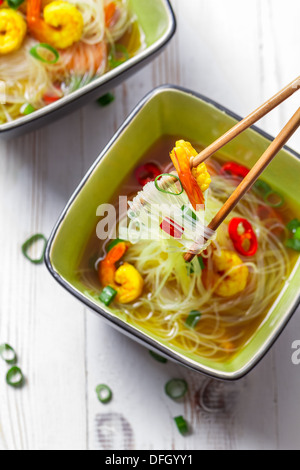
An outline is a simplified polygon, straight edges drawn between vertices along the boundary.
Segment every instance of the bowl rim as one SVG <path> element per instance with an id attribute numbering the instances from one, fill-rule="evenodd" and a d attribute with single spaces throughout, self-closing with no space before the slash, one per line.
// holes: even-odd
<path id="1" fill-rule="evenodd" d="M 265 342 L 260 347 L 250 359 L 241 367 L 234 371 L 228 372 L 222 371 L 218 371 L 210 367 L 189 359 L 184 355 L 169 349 L 167 347 L 143 333 L 139 329 L 115 316 L 90 300 L 74 287 L 59 274 L 54 267 L 51 260 L 51 251 L 57 235 L 63 222 L 76 199 L 85 185 L 113 144 L 132 122 L 146 104 L 159 94 L 171 91 L 179 92 L 190 95 L 205 102 L 215 107 L 236 120 L 240 121 L 243 118 L 222 105 L 207 97 L 199 93 L 177 85 L 166 84 L 156 87 L 145 96 L 136 106 L 116 132 L 102 151 L 85 175 L 71 196 L 54 227 L 52 231 L 45 250 L 45 263 L 52 276 L 71 294 L 113 326 L 145 346 L 145 343 L 152 350 L 165 357 L 181 364 L 193 370 L 213 378 L 229 381 L 233 381 L 242 378 L 254 368 L 268 352 L 286 326 L 300 304 L 300 292 L 292 304 L 286 312 L 285 316 Z M 269 141 L 275 140 L 273 136 L 255 126 L 249 127 Z M 300 154 L 288 147 L 287 145 L 282 148 L 287 151 L 300 161 Z"/>
<path id="2" fill-rule="evenodd" d="M 72 92 L 68 95 L 55 102 L 48 105 L 28 115 L 0 125 L 0 134 L 21 128 L 29 124 L 37 121 L 41 118 L 45 118 L 53 114 L 57 111 L 66 107 L 80 98 L 99 88 L 107 86 L 116 79 L 128 73 L 138 65 L 146 65 L 145 63 L 158 53 L 164 48 L 174 35 L 177 27 L 177 23 L 174 11 L 169 0 L 160 0 L 164 6 L 168 19 L 168 27 L 164 34 L 156 41 L 151 46 L 147 47 L 139 53 L 114 69 L 107 72 L 97 79 L 79 89 Z"/>

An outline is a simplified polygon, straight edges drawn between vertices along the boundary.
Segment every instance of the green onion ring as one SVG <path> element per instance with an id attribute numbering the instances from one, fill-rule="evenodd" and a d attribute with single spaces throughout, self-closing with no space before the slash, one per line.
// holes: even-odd
<path id="1" fill-rule="evenodd" d="M 40 43 L 30 49 L 30 53 L 35 59 L 39 60 L 44 63 L 49 64 L 56 64 L 58 61 L 60 56 L 57 50 L 48 44 L 44 43 Z M 44 59 L 38 52 L 38 48 L 43 48 L 49 51 L 50 52 L 54 55 L 54 59 L 51 61 Z"/>
<path id="2" fill-rule="evenodd" d="M 183 379 L 170 379 L 165 386 L 165 392 L 170 398 L 174 399 L 178 399 L 183 397 L 186 393 L 188 389 L 188 387 L 187 382 Z"/>
<path id="3" fill-rule="evenodd" d="M 13 387 L 17 388 L 22 386 L 24 382 L 24 377 L 22 372 L 20 368 L 16 366 L 13 366 L 12 368 L 8 370 L 6 377 L 6 380 L 7 384 Z"/>
<path id="4" fill-rule="evenodd" d="M 269 184 L 264 181 L 260 179 L 258 179 L 254 184 L 253 189 L 254 189 L 263 194 L 266 194 L 272 191 L 272 189 Z"/>
<path id="5" fill-rule="evenodd" d="M 115 96 L 112 93 L 108 93 L 100 97 L 97 101 L 100 106 L 103 107 L 107 106 L 115 100 Z"/>
<path id="6" fill-rule="evenodd" d="M 161 363 L 167 363 L 167 359 L 161 356 L 153 351 L 149 350 L 149 354 L 157 361 Z"/>
<path id="7" fill-rule="evenodd" d="M 99 384 L 96 388 L 96 392 L 99 400 L 100 402 L 105 404 L 111 401 L 112 397 L 112 392 L 110 388 L 107 385 L 103 384 Z"/>
<path id="8" fill-rule="evenodd" d="M 184 416 L 178 416 L 174 418 L 174 420 L 180 433 L 183 435 L 187 433 L 188 431 L 188 425 L 186 421 L 183 417 Z"/>
<path id="9" fill-rule="evenodd" d="M 185 322 L 185 325 L 190 328 L 193 329 L 195 328 L 200 320 L 202 315 L 200 311 L 194 310 L 192 310 L 188 316 Z"/>
<path id="10" fill-rule="evenodd" d="M 44 259 L 45 250 L 46 250 L 47 241 L 46 237 L 42 234 L 35 234 L 26 241 L 23 244 L 21 248 L 22 250 L 23 255 L 30 261 L 34 264 L 42 264 Z M 30 247 L 38 240 L 43 240 L 44 242 L 44 247 L 40 258 L 34 259 L 30 257 L 27 253 Z"/>
<path id="11" fill-rule="evenodd" d="M 163 193 L 169 194 L 171 195 L 178 196 L 182 194 L 184 190 L 181 182 L 178 176 L 177 176 L 173 174 L 164 173 L 156 177 L 154 183 L 157 190 Z M 177 193 L 175 193 L 168 191 L 164 190 L 160 188 L 159 187 L 157 183 L 158 179 L 162 177 L 163 176 L 170 176 L 174 178 L 179 182 L 182 189 L 181 192 Z"/>
<path id="12" fill-rule="evenodd" d="M 23 4 L 25 0 L 7 0 L 7 2 L 8 6 L 12 9 L 17 10 L 21 4 Z"/>
<path id="13" fill-rule="evenodd" d="M 0 347 L 0 357 L 8 364 L 15 364 L 17 361 L 17 355 L 14 349 L 8 344 L 1 344 Z M 5 355 L 8 353 L 9 355 L 9 353 L 13 355 L 13 356 L 9 358 Z"/>
<path id="14" fill-rule="evenodd" d="M 284 203 L 285 202 L 283 196 L 279 193 L 275 191 L 271 190 L 264 195 L 264 201 L 267 202 L 265 203 L 271 207 L 276 208 L 277 208 L 281 207 Z M 273 202 L 269 201 L 269 197 L 272 195 L 278 196 L 279 200 L 277 203 L 271 203 Z"/>
<path id="15" fill-rule="evenodd" d="M 113 69 L 120 65 L 121 65 L 125 62 L 130 59 L 130 56 L 126 47 L 121 44 L 116 44 L 116 45 L 112 47 L 109 53 L 108 60 L 110 68 Z M 116 57 L 116 52 L 120 52 L 124 55 L 124 59 L 122 60 L 117 60 Z"/>

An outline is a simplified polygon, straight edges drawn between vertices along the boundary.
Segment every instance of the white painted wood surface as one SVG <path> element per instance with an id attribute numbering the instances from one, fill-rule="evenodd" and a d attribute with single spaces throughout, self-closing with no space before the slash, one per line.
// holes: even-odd
<path id="1" fill-rule="evenodd" d="M 299 74 L 300 5 L 298 0 L 172 0 L 178 22 L 177 34 L 163 54 L 153 63 L 115 90 L 116 102 L 102 110 L 94 103 L 66 118 L 32 134 L 0 144 L 1 263 L 0 276 L 0 341 L 14 345 L 20 357 L 20 364 L 27 378 L 27 385 L 21 390 L 10 389 L 4 382 L 6 366 L 0 361 L 0 449 L 279 449 L 300 448 L 300 367 L 291 363 L 291 343 L 300 338 L 299 309 L 270 352 L 246 378 L 232 384 L 208 381 L 204 377 L 173 364 L 162 365 L 153 360 L 145 349 L 115 331 L 66 293 L 51 277 L 44 266 L 36 267 L 27 262 L 20 253 L 20 245 L 30 234 L 38 232 L 49 234 L 72 191 L 118 127 L 140 99 L 153 87 L 168 82 L 191 88 L 218 101 L 241 115 L 245 115 Z M 275 135 L 299 105 L 299 95 L 295 97 L 262 121 L 260 126 Z M 174 403 L 165 396 L 163 388 L 166 381 L 173 376 L 186 377 L 190 386 L 189 396 L 182 405 Z M 114 392 L 114 400 L 105 407 L 98 402 L 94 390 L 96 385 L 102 382 L 109 384 Z M 225 409 L 218 413 L 207 413 L 197 404 L 197 392 L 203 384 L 209 388 L 204 396 L 206 405 L 217 406 L 221 399 L 225 401 Z M 192 433 L 183 439 L 172 424 L 172 417 L 184 413 L 192 426 Z M 291 146 L 300 151 L 300 132 L 291 140 Z"/>

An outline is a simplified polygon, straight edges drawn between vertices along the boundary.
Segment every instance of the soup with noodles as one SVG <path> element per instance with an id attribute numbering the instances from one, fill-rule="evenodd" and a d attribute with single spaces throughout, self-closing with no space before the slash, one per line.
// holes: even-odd
<path id="1" fill-rule="evenodd" d="M 129 9 L 128 0 L 6 0 L 0 4 L 0 80 L 1 88 L 0 111 L 0 125 L 29 114 L 66 96 L 87 84 L 126 61 L 144 48 L 144 37 L 135 17 Z"/>
<path id="2" fill-rule="evenodd" d="M 186 250 L 183 230 L 179 221 L 160 219 L 158 229 L 163 236 L 159 239 L 144 239 L 132 244 L 126 239 L 109 240 L 102 243 L 95 234 L 88 243 L 77 274 L 87 287 L 87 294 L 103 304 L 108 305 L 127 322 L 149 332 L 159 340 L 173 345 L 183 352 L 189 351 L 201 357 L 211 358 L 216 361 L 224 361 L 233 356 L 253 335 L 265 318 L 270 308 L 282 289 L 298 257 L 300 224 L 298 211 L 286 199 L 261 178 L 219 228 L 211 244 L 188 264 L 184 260 L 183 254 Z M 180 140 L 172 153 L 180 162 L 178 174 L 185 189 L 183 193 L 167 197 L 185 197 L 187 209 L 183 209 L 193 223 L 204 214 L 194 210 L 194 203 L 203 193 L 205 201 L 204 221 L 207 225 L 247 172 L 247 168 L 234 162 L 225 161 L 222 155 L 212 158 L 193 175 L 200 188 L 198 196 L 195 187 L 188 187 L 191 179 L 182 172 L 183 152 L 189 159 L 193 148 Z M 118 195 L 128 195 L 132 211 L 137 193 L 144 188 L 140 198 L 145 199 L 145 185 L 162 173 L 170 173 L 174 168 L 167 157 L 176 139 L 172 136 L 164 136 L 148 151 L 141 164 L 120 189 Z M 157 187 L 157 200 L 165 196 Z M 113 202 L 118 211 L 118 198 Z M 169 237 L 164 236 L 168 225 Z M 120 235 L 124 233 L 119 222 Z"/>

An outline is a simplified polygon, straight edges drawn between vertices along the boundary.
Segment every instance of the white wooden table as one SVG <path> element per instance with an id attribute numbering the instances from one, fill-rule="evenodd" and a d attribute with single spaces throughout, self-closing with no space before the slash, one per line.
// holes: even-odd
<path id="1" fill-rule="evenodd" d="M 300 338 L 299 309 L 271 351 L 247 377 L 233 384 L 210 382 L 206 405 L 226 403 L 219 413 L 207 413 L 197 404 L 197 392 L 207 378 L 174 364 L 159 364 L 149 356 L 148 351 L 116 331 L 86 309 L 66 292 L 53 280 L 44 266 L 35 267 L 22 256 L 19 246 L 30 235 L 39 231 L 48 235 L 73 190 L 110 138 L 139 100 L 152 88 L 163 83 L 179 84 L 207 95 L 241 115 L 245 115 L 299 74 L 300 5 L 298 0 L 172 0 L 178 22 L 177 34 L 163 54 L 153 63 L 115 90 L 116 101 L 104 110 L 93 104 L 39 131 L 8 142 L 0 142 L 1 259 L 0 278 L 0 342 L 8 342 L 16 348 L 28 384 L 21 390 L 10 389 L 5 383 L 6 365 L 0 360 L 0 449 L 275 449 L 300 448 L 300 367 L 291 363 L 291 343 Z M 262 121 L 260 127 L 275 135 L 300 104 L 296 96 Z M 164 383 L 174 376 L 185 377 L 190 385 L 189 396 L 183 404 L 174 403 L 164 395 Z M 114 400 L 105 406 L 98 402 L 94 391 L 96 384 L 105 382 L 114 390 Z M 183 413 L 192 425 L 192 434 L 182 438 L 172 423 L 172 417 Z M 300 151 L 300 131 L 291 140 L 290 146 Z"/>

